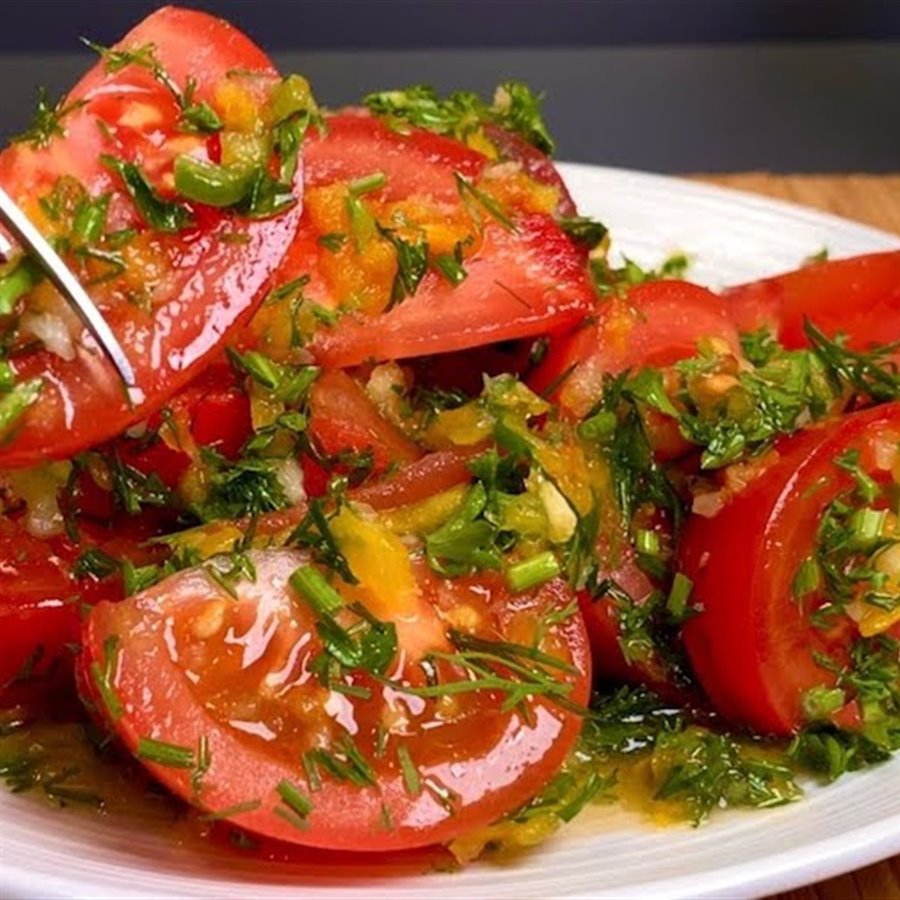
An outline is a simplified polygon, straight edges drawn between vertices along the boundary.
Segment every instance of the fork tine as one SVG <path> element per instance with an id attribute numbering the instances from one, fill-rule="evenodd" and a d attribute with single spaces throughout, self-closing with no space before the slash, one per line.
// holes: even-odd
<path id="1" fill-rule="evenodd" d="M 117 339 L 94 302 L 65 263 L 4 190 L 0 187 L 0 221 L 21 246 L 38 262 L 48 278 L 75 310 L 115 368 L 125 385 L 130 388 L 135 387 L 135 376 L 130 363 Z M 0 234 L 0 252 L 5 256 L 9 254 L 12 246 Z"/>

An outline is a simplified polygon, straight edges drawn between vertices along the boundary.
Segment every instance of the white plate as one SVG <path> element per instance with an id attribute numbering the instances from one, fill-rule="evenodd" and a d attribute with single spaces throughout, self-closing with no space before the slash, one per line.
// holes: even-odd
<path id="1" fill-rule="evenodd" d="M 372 856 L 341 867 L 326 858 L 303 864 L 260 863 L 214 847 L 179 847 L 163 834 L 96 817 L 58 813 L 22 796 L 0 793 L 0 896 L 14 900 L 50 900 L 54 898 L 230 898 L 236 900 L 353 896 L 359 900 L 429 898 L 642 897 L 752 897 L 822 879 L 900 852 L 900 759 L 845 779 L 826 789 L 815 789 L 799 804 L 767 812 L 728 812 L 698 830 L 686 827 L 655 829 L 624 813 L 600 807 L 538 850 L 508 865 L 482 863 L 455 874 L 423 873 L 421 864 L 398 869 Z M 848 221 L 758 197 L 654 175 L 569 164 L 561 169 L 583 211 L 609 224 L 618 249 L 644 264 L 656 263 L 671 250 L 687 251 L 695 260 L 693 278 L 715 286 L 794 268 L 802 259 L 826 246 L 835 257 L 900 247 L 900 239 Z"/>

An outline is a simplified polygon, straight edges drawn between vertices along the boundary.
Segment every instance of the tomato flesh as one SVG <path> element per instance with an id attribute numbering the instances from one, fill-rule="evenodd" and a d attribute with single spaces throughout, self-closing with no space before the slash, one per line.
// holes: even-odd
<path id="1" fill-rule="evenodd" d="M 723 293 L 731 314 L 741 331 L 749 332 L 767 327 L 789 349 L 807 346 L 804 324 L 806 317 L 830 338 L 839 333 L 846 335 L 848 348 L 859 350 L 900 340 L 900 250 L 812 264 L 795 271 L 731 288 Z"/>
<path id="2" fill-rule="evenodd" d="M 697 679 L 717 709 L 729 719 L 763 734 L 791 735 L 804 724 L 802 702 L 805 691 L 823 684 L 833 684 L 834 675 L 816 663 L 817 653 L 844 661 L 858 631 L 847 617 L 826 631 L 814 626 L 810 620 L 811 602 L 798 603 L 793 591 L 794 580 L 803 561 L 813 554 L 819 522 L 825 509 L 837 495 L 854 487 L 853 476 L 833 463 L 835 458 L 849 450 L 858 450 L 861 468 L 882 483 L 891 474 L 879 468 L 876 456 L 878 444 L 889 446 L 900 440 L 900 404 L 889 404 L 802 432 L 777 444 L 777 458 L 713 517 L 690 516 L 679 549 L 681 569 L 694 583 L 692 602 L 703 610 L 684 625 L 684 639 Z"/>
<path id="3" fill-rule="evenodd" d="M 92 296 L 124 348 L 136 374 L 138 388 L 128 400 L 115 373 L 80 323 L 56 294 L 41 300 L 72 337 L 72 351 L 60 355 L 45 348 L 15 356 L 11 361 L 17 380 L 42 379 L 42 392 L 0 446 L 0 466 L 18 468 L 49 457 L 63 458 L 113 436 L 147 416 L 197 373 L 252 308 L 290 245 L 301 216 L 300 203 L 272 220 L 248 220 L 228 211 L 194 206 L 194 226 L 173 235 L 150 230 L 126 195 L 121 178 L 103 165 L 99 156 L 105 153 L 140 165 L 154 185 L 164 185 L 171 175 L 176 143 L 202 139 L 177 131 L 178 108 L 173 97 L 146 69 L 131 64 L 111 74 L 100 61 L 73 89 L 66 102 L 85 101 L 64 119 L 66 134 L 52 139 L 44 149 L 18 143 L 0 154 L 0 185 L 34 217 L 41 215 L 36 199 L 49 195 L 62 177 L 76 178 L 93 198 L 109 193 L 108 228 L 137 230 L 126 249 L 125 273 L 91 287 Z M 180 87 L 191 77 L 196 81 L 195 100 L 216 104 L 216 92 L 232 70 L 251 70 L 272 81 L 277 75 L 265 55 L 230 25 L 203 13 L 166 7 L 152 14 L 116 46 L 131 50 L 153 43 L 159 63 Z"/>
<path id="4" fill-rule="evenodd" d="M 525 699 L 529 714 L 500 710 L 503 695 L 489 689 L 433 699 L 404 694 L 402 687 L 386 687 L 362 670 L 346 676 L 357 697 L 324 688 L 309 669 L 321 649 L 310 608 L 286 587 L 290 574 L 308 558 L 295 551 L 255 552 L 256 581 L 237 586 L 238 600 L 224 596 L 201 570 L 186 571 L 123 603 L 97 606 L 85 625 L 82 675 L 95 704 L 100 699 L 90 669 L 104 665 L 104 644 L 119 642 L 111 685 L 121 703 L 121 714 L 111 724 L 132 751 L 142 737 L 195 748 L 202 735 L 208 741 L 210 765 L 198 790 L 192 790 L 190 770 L 144 760 L 155 776 L 181 797 L 215 812 L 246 803 L 248 809 L 225 816 L 251 831 L 296 843 L 335 849 L 380 850 L 414 847 L 447 840 L 498 818 L 533 795 L 557 770 L 580 730 L 579 716 L 538 695 Z M 542 614 L 564 608 L 572 596 L 560 581 L 512 598 L 498 576 L 443 581 L 419 563 L 415 567 L 417 598 L 396 623 L 403 651 L 387 672 L 394 683 L 424 685 L 423 652 L 449 649 L 444 629 L 465 612 L 469 632 L 486 639 L 523 641 Z M 586 639 L 578 614 L 553 627 L 539 646 L 565 666 L 560 675 L 575 703 L 586 702 L 589 678 Z M 350 742 L 375 784 L 344 780 L 322 769 L 314 781 L 297 761 L 316 747 L 340 755 Z M 276 789 L 288 781 L 308 798 L 312 807 L 300 828 L 274 812 L 285 805 Z M 401 745 L 418 772 L 413 785 L 403 774 Z M 460 675 L 450 663 L 436 662 L 439 680 Z"/>

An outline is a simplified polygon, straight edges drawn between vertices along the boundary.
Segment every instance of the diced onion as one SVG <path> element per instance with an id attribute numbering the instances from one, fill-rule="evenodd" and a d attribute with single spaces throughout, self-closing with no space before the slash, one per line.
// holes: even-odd
<path id="1" fill-rule="evenodd" d="M 276 476 L 287 500 L 293 506 L 297 506 L 306 502 L 307 494 L 305 490 L 303 469 L 294 458 L 285 458 L 276 469 Z"/>
<path id="2" fill-rule="evenodd" d="M 75 357 L 75 348 L 70 331 L 64 319 L 60 316 L 47 312 L 38 313 L 26 310 L 21 319 L 21 330 L 32 335 L 40 340 L 48 351 L 67 361 L 72 361 Z"/>
<path id="3" fill-rule="evenodd" d="M 721 492 L 714 491 L 698 494 L 693 499 L 692 508 L 692 512 L 703 517 L 711 518 L 717 515 L 724 505 L 724 501 Z"/>

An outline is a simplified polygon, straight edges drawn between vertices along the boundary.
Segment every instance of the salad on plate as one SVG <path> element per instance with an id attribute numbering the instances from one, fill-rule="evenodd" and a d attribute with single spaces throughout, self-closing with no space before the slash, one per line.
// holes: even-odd
<path id="1" fill-rule="evenodd" d="M 125 781 L 204 835 L 229 835 L 236 845 L 383 852 L 442 846 L 458 862 L 532 848 L 588 807 L 620 801 L 656 822 L 701 822 L 720 807 L 767 808 L 800 800 L 808 777 L 826 782 L 891 757 L 900 736 L 900 251 L 803 262 L 797 270 L 715 293 L 690 281 L 690 259 L 677 254 L 650 271 L 612 253 L 606 227 L 579 213 L 554 165 L 540 98 L 519 82 L 502 83 L 491 101 L 462 90 L 443 97 L 424 85 L 370 93 L 351 109 L 325 110 L 301 75 L 279 73 L 261 49 L 229 24 L 198 11 L 163 7 L 111 47 L 59 102 L 42 94 L 33 123 L 0 154 L 0 182 L 81 279 L 128 354 L 138 385 L 127 392 L 91 337 L 28 255 L 16 251 L 0 265 L 0 774 L 13 791 L 32 791 L 55 805 L 115 810 Z"/>

